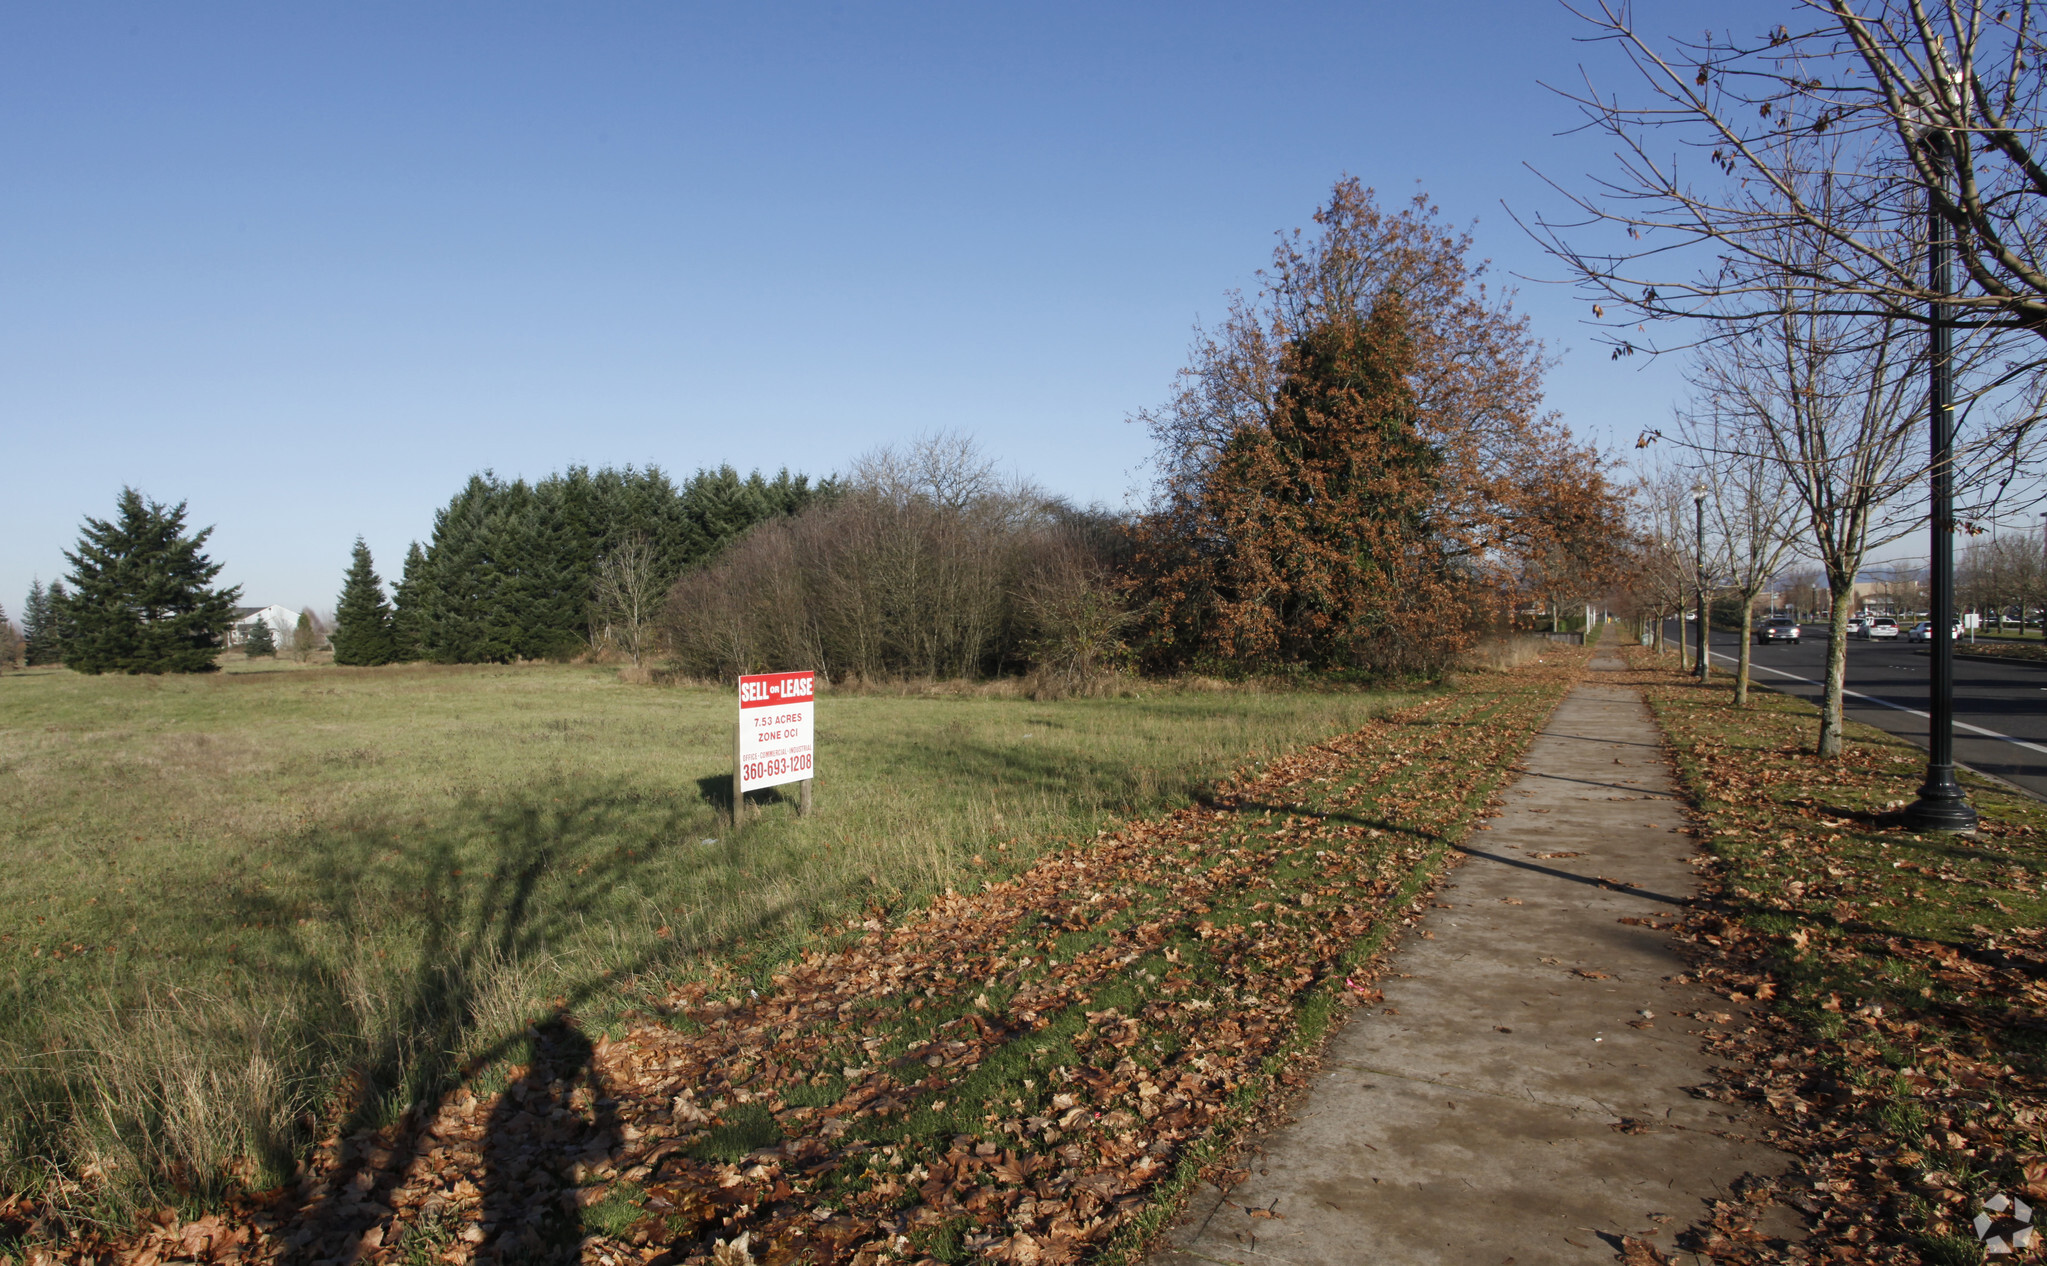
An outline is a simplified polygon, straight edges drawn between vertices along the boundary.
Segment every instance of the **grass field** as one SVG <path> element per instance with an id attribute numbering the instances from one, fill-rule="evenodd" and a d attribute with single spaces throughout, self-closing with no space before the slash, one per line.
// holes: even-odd
<path id="1" fill-rule="evenodd" d="M 332 1089 L 346 1075 L 386 1114 L 500 1057 L 533 1017 L 563 1005 L 596 1026 L 642 1002 L 641 987 L 735 955 L 767 968 L 821 920 L 1000 877 L 1062 840 L 1088 837 L 1115 816 L 1181 804 L 1211 780 L 1257 759 L 1358 726 L 1415 695 L 1150 689 L 1138 697 L 1041 703 L 1001 696 L 826 695 L 819 704 L 818 814 L 807 820 L 774 802 L 735 840 L 723 820 L 733 706 L 724 690 L 622 686 L 610 670 L 577 667 L 332 669 L 277 665 L 190 678 L 90 678 L 48 669 L 0 677 L 0 831 L 9 863 L 0 877 L 0 1178 L 10 1187 L 119 1203 L 180 1192 L 198 1201 L 230 1180 L 260 1185 L 287 1175 Z"/>

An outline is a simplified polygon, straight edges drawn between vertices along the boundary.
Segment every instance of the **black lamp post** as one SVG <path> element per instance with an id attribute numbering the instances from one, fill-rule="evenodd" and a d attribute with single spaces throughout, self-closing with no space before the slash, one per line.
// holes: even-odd
<path id="1" fill-rule="evenodd" d="M 1954 605 L 1952 476 L 1953 400 L 1951 376 L 1952 335 L 1943 298 L 1951 292 L 1950 258 L 1952 247 L 1949 224 L 1939 213 L 1934 188 L 1927 189 L 1928 214 L 1931 357 L 1929 387 L 1931 462 L 1930 546 L 1930 598 L 1929 759 L 1919 796 L 1904 812 L 1905 825 L 1916 831 L 1974 832 L 1979 820 L 1955 777 L 1953 754 L 1953 676 L 1951 611 Z M 1924 135 L 1940 179 L 1944 179 L 1949 138 L 1939 128 L 1928 128 Z"/>
<path id="2" fill-rule="evenodd" d="M 1695 585 L 1698 631 L 1698 659 L 1696 670 L 1700 683 L 1705 684 L 1709 679 L 1710 638 L 1705 594 L 1703 520 L 1703 507 L 1709 491 L 1702 482 L 1694 485 L 1693 492 L 1695 504 Z"/>

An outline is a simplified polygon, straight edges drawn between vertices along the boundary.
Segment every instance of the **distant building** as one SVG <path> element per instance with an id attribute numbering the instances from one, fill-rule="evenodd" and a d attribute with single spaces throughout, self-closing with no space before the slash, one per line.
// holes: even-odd
<path id="1" fill-rule="evenodd" d="M 235 608 L 231 614 L 232 621 L 226 633 L 226 645 L 231 647 L 243 644 L 256 623 L 262 620 L 270 625 L 274 638 L 281 648 L 296 629 L 299 616 L 297 611 L 277 605 Z"/>

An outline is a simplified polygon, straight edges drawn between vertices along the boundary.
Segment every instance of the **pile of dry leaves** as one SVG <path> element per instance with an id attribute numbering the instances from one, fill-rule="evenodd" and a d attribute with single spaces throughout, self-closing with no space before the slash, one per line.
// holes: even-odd
<path id="1" fill-rule="evenodd" d="M 1132 1251 L 1352 995 L 1345 986 L 1415 913 L 1447 850 L 1474 822 L 1583 661 L 1579 653 L 1460 687 L 1238 780 L 1204 803 L 1049 856 L 1013 880 L 946 896 L 893 926 L 878 916 L 820 933 L 813 948 L 761 981 L 727 970 L 672 987 L 659 1011 L 621 1035 L 591 1041 L 566 1014 L 532 1026 L 527 1059 L 494 1094 L 465 1088 L 384 1130 L 326 1141 L 296 1186 L 248 1198 L 226 1215 L 107 1237 L 84 1235 L 30 1251 L 29 1261 L 392 1262 L 501 1261 L 835 1263 L 985 1259 L 1046 1266 Z M 37 1211 L 19 1204 L 1 1212 L 20 1232 Z"/>

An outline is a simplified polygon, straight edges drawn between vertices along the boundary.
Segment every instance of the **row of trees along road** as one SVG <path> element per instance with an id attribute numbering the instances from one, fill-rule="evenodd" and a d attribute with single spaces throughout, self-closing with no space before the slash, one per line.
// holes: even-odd
<path id="1" fill-rule="evenodd" d="M 2030 610 L 2047 608 L 2047 546 L 2040 534 L 2030 532 L 2001 534 L 1972 540 L 1965 548 L 1957 566 L 1957 591 L 1964 603 L 2003 624 L 2006 612 L 2016 612 L 2022 632 Z M 2043 624 L 2047 624 L 2047 610 L 2043 610 Z"/>
<path id="2" fill-rule="evenodd" d="M 757 473 L 742 477 L 730 467 L 700 471 L 678 488 L 660 469 L 574 468 L 533 483 L 501 480 L 488 472 L 473 477 L 436 516 L 430 540 L 410 547 L 392 600 L 387 599 L 368 549 L 358 540 L 338 607 L 333 638 L 338 663 L 371 664 L 418 659 L 440 662 L 495 662 L 565 656 L 624 637 L 634 658 L 642 652 L 653 612 L 644 600 L 624 632 L 614 601 L 621 587 L 637 594 L 659 593 L 675 576 L 710 557 L 749 528 L 831 496 L 835 488 L 783 470 L 771 480 Z"/>
<path id="3" fill-rule="evenodd" d="M 1823 568 L 1834 618 L 1817 750 L 1839 755 L 1846 622 L 1856 577 L 1870 550 L 1928 522 L 1917 493 L 1930 478 L 1925 382 L 1930 326 L 1950 331 L 1960 422 L 1952 467 L 1958 512 L 1938 530 L 1951 533 L 2009 510 L 2008 497 L 2038 489 L 2036 430 L 2047 375 L 2047 161 L 2041 107 L 2047 60 L 2032 0 L 1992 5 L 1967 0 L 1933 9 L 1915 0 L 1812 0 L 1794 7 L 1799 19 L 1753 39 L 1716 35 L 1663 42 L 1637 31 L 1629 8 L 1603 1 L 1584 11 L 1591 39 L 1619 50 L 1640 96 L 1626 100 L 1591 83 L 1575 97 L 1590 127 L 1617 144 L 1619 168 L 1571 198 L 1572 214 L 1530 226 L 1584 287 L 1617 357 L 1674 349 L 1689 354 L 1695 401 L 1667 438 L 1675 440 L 1680 481 L 1704 477 L 1720 502 L 1719 472 L 1759 460 L 1798 513 L 1799 548 Z M 1960 267 L 1959 284 L 1936 287 L 1927 265 L 1935 218 Z M 1737 514 L 1715 519 L 1741 528 L 1715 545 L 1716 563 L 1755 550 Z M 1659 496 L 1650 488 L 1644 567 L 1656 567 Z M 1701 183 L 1685 153 L 1703 159 L 1714 175 Z M 1666 349 L 1653 331 L 1683 331 Z"/>

